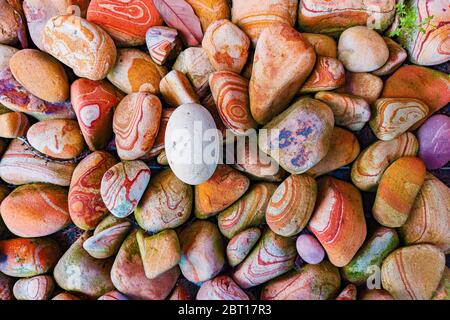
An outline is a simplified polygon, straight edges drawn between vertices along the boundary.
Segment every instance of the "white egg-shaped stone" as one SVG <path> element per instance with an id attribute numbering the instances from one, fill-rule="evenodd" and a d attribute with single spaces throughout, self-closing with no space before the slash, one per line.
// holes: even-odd
<path id="1" fill-rule="evenodd" d="M 198 185 L 209 179 L 213 174 L 218 164 L 221 146 L 220 135 L 213 118 L 209 111 L 201 105 L 193 103 L 180 105 L 172 114 L 168 122 L 165 137 L 165 145 L 166 153 L 169 165 L 177 177 L 184 182 L 191 185 Z"/>

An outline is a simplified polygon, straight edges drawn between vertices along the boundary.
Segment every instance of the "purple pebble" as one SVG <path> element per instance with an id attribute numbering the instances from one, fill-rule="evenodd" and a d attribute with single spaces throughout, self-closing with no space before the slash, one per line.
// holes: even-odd
<path id="1" fill-rule="evenodd" d="M 302 234 L 297 239 L 296 245 L 299 256 L 307 263 L 312 264 L 319 264 L 324 259 L 325 255 L 324 250 L 321 245 L 315 237 L 311 235 L 307 234 Z"/>
<path id="2" fill-rule="evenodd" d="M 441 168 L 447 164 L 450 160 L 450 117 L 443 115 L 435 115 L 427 120 L 418 131 L 418 137 L 420 149 L 419 150 L 419 156 L 425 163 L 428 169 L 432 170 Z"/>

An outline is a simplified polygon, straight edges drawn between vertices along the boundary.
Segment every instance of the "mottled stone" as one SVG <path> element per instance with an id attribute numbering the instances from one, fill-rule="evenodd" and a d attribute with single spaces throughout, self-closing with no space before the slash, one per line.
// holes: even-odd
<path id="1" fill-rule="evenodd" d="M 339 88 L 345 84 L 345 70 L 343 64 L 337 59 L 328 57 L 318 56 L 316 62 L 315 66 L 313 70 L 300 90 L 300 94 L 322 91 L 333 90 Z"/>
<path id="2" fill-rule="evenodd" d="M 223 301 L 232 300 L 250 300 L 247 294 L 234 282 L 232 278 L 223 275 L 215 278 L 211 280 L 204 282 L 200 288 L 197 294 L 196 300 L 219 300 Z"/>
<path id="3" fill-rule="evenodd" d="M 24 279 L 20 279 L 15 283 L 13 288 L 14 296 L 17 300 L 48 300 L 50 297 L 54 289 L 54 281 L 52 277 L 47 275 L 41 275 L 33 277 Z"/>

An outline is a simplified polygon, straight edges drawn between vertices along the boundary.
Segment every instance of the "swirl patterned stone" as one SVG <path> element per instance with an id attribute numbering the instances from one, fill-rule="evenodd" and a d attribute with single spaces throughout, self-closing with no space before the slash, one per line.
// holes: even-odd
<path id="1" fill-rule="evenodd" d="M 402 226 L 407 220 L 416 198 L 423 184 L 426 173 L 426 167 L 422 160 L 416 157 L 402 157 L 390 165 L 383 174 L 378 187 L 374 205 L 373 204 L 372 213 L 374 217 L 380 224 L 388 227 L 397 228 Z"/>
<path id="2" fill-rule="evenodd" d="M 205 32 L 210 24 L 218 20 L 223 19 L 230 19 L 230 9 L 227 0 L 186 0 L 186 2 L 190 4 L 194 11 L 197 16 L 199 17 L 203 31 Z"/>
<path id="3" fill-rule="evenodd" d="M 119 103 L 123 96 L 114 86 L 105 81 L 94 81 L 87 79 L 78 79 L 71 85 L 71 101 L 77 117 L 79 125 L 85 141 L 91 151 L 101 150 L 105 148 L 109 142 L 113 134 L 112 127 L 112 122 L 114 109 Z"/>
<path id="4" fill-rule="evenodd" d="M 125 161 L 117 164 L 106 171 L 102 179 L 100 192 L 104 203 L 110 212 L 118 218 L 122 218 L 126 217 L 132 213 L 138 204 L 147 187 L 150 180 L 151 173 L 149 168 L 143 161 Z"/>
<path id="5" fill-rule="evenodd" d="M 247 294 L 234 282 L 232 278 L 223 275 L 215 278 L 211 280 L 204 282 L 200 288 L 197 294 L 196 300 L 219 300 L 223 301 L 232 300 L 250 300 Z"/>
<path id="6" fill-rule="evenodd" d="M 362 203 L 362 198 L 360 193 L 352 184 L 330 177 L 325 177 L 318 180 L 318 197 L 316 207 L 308 226 L 309 230 L 315 235 L 326 251 L 329 259 L 332 264 L 338 267 L 342 267 L 349 263 L 353 257 L 362 245 L 366 237 L 366 225 Z"/>
<path id="7" fill-rule="evenodd" d="M 299 1 L 293 0 L 234 0 L 232 8 L 232 21 L 242 29 L 250 38 L 254 46 L 255 46 L 263 30 L 276 24 L 283 23 L 293 27 L 296 21 L 296 13 Z"/>
<path id="8" fill-rule="evenodd" d="M 352 166 L 351 177 L 353 183 L 360 189 L 364 191 L 374 191 L 376 190 L 384 172 L 391 163 L 404 156 L 414 156 L 418 154 L 419 145 L 415 136 L 411 133 L 405 133 L 390 141 L 378 141 L 374 143 L 361 152 L 359 156 Z"/>
<path id="9" fill-rule="evenodd" d="M 207 281 L 219 274 L 223 267 L 225 262 L 223 241 L 218 228 L 213 222 L 197 220 L 188 226 L 180 232 L 179 237 L 181 248 L 181 257 L 179 264 L 181 270 L 184 277 L 188 280 L 195 283 Z"/>
<path id="10" fill-rule="evenodd" d="M 293 268 L 296 255 L 295 240 L 291 238 L 287 238 L 277 235 L 268 228 L 256 246 L 247 258 L 237 268 L 233 274 L 233 278 L 240 287 L 246 289 L 262 284 L 283 274 Z"/>
<path id="11" fill-rule="evenodd" d="M 261 236 L 261 232 L 259 228 L 255 227 L 244 230 L 239 233 L 232 238 L 228 243 L 226 250 L 227 258 L 230 265 L 234 267 L 241 263 L 246 257 L 257 242 Z"/>
<path id="12" fill-rule="evenodd" d="M 378 139 L 386 141 L 392 140 L 408 130 L 417 123 L 427 117 L 429 109 L 425 103 L 417 99 L 403 98 L 381 98 L 383 99 L 378 99 L 372 107 L 372 118 L 369 123 L 372 130 Z"/>
<path id="13" fill-rule="evenodd" d="M 22 113 L 18 112 L 8 112 L 0 115 L 0 137 L 5 138 L 10 138 L 8 139 L 14 138 L 21 137 L 25 135 L 29 128 L 29 121 L 26 115 Z"/>
<path id="14" fill-rule="evenodd" d="M 167 126 L 168 120 L 169 122 L 170 117 L 175 110 L 175 108 L 163 108 L 162 110 L 161 121 L 158 132 L 158 135 L 156 136 L 155 143 L 154 143 L 152 148 L 145 156 L 140 159 L 145 161 L 145 160 L 153 158 L 160 155 L 164 152 L 165 148 L 165 134 Z M 168 165 L 168 163 L 166 164 L 161 164 L 164 165 Z"/>
<path id="15" fill-rule="evenodd" d="M 325 261 L 320 264 L 316 265 L 307 264 L 300 269 L 272 281 L 265 285 L 260 296 L 262 300 L 328 300 L 334 298 L 339 291 L 341 282 L 338 269 L 327 261 Z"/>
<path id="16" fill-rule="evenodd" d="M 123 160 L 135 160 L 146 155 L 152 148 L 157 136 L 160 124 L 162 112 L 162 106 L 158 97 L 148 93 L 140 92 L 142 93 L 133 93 L 125 97 L 119 104 L 115 111 L 113 121 L 113 130 L 116 135 L 116 144 L 119 157 Z"/>
<path id="17" fill-rule="evenodd" d="M 223 235 L 230 239 L 240 232 L 250 227 L 256 227 L 263 223 L 267 206 L 272 195 L 278 186 L 275 184 L 262 182 L 253 185 L 247 193 L 233 205 L 219 214 L 218 219 L 218 225 Z"/>
<path id="18" fill-rule="evenodd" d="M 156 26 L 149 28 L 146 34 L 146 44 L 153 61 L 159 65 L 163 65 L 168 61 L 174 58 L 181 52 L 182 48 L 182 43 L 179 37 L 178 32 L 176 29 L 164 26 Z"/>
<path id="19" fill-rule="evenodd" d="M 75 163 L 63 163 L 56 161 L 48 161 L 43 158 L 35 156 L 35 153 L 25 145 L 18 139 L 12 140 L 0 161 L 0 176 L 5 182 L 16 185 L 19 185 L 31 183 L 49 183 L 61 186 L 69 186 L 71 181 L 72 175 L 75 169 L 76 165 Z"/>
<path id="20" fill-rule="evenodd" d="M 113 41 L 107 33 L 97 26 L 75 15 L 61 15 L 52 18 L 48 21 L 44 29 L 42 39 L 44 50 L 71 68 L 77 76 L 87 78 L 93 80 L 100 80 L 104 78 L 113 67 L 116 60 L 116 49 Z"/>
<path id="21" fill-rule="evenodd" d="M 3 220 L 10 231 L 20 237 L 43 237 L 54 233 L 69 225 L 71 221 L 68 209 L 67 196 L 67 191 L 61 187 L 49 184 L 28 184 L 17 188 L 6 197 L 1 203 L 0 209 Z"/>
<path id="22" fill-rule="evenodd" d="M 399 230 L 400 236 L 405 244 L 416 244 L 425 243 L 432 244 L 438 247 L 445 253 L 450 252 L 450 228 L 447 227 L 450 225 L 450 188 L 431 174 L 427 173 L 423 184 L 411 210 L 407 221 Z"/>
<path id="23" fill-rule="evenodd" d="M 400 45 L 392 39 L 387 37 L 382 37 L 388 47 L 389 53 L 389 57 L 387 62 L 380 68 L 371 73 L 377 76 L 385 76 L 391 74 L 397 70 L 403 63 L 407 58 L 407 53 L 405 49 Z"/>
<path id="24" fill-rule="evenodd" d="M 69 210 L 72 220 L 80 229 L 87 230 L 94 229 L 103 218 L 107 215 L 108 211 L 102 199 L 100 191 L 102 177 L 106 171 L 117 163 L 117 160 L 107 152 L 97 151 L 89 155 L 80 162 L 74 171 L 70 187 L 68 199 L 69 203 Z"/>
<path id="25" fill-rule="evenodd" d="M 140 227 L 149 232 L 158 232 L 167 229 L 179 227 L 189 218 L 193 204 L 193 191 L 191 186 L 184 183 L 176 177 L 169 168 L 153 176 L 139 204 L 135 210 L 135 218 Z"/>
<path id="26" fill-rule="evenodd" d="M 339 88 L 345 84 L 345 70 L 343 64 L 337 59 L 328 57 L 318 56 L 316 62 L 315 66 L 311 74 L 302 87 L 299 92 L 302 94 L 305 93 L 332 90 Z"/>
<path id="27" fill-rule="evenodd" d="M 313 212 L 316 201 L 317 193 L 317 184 L 315 180 L 306 174 L 301 175 L 292 175 L 285 180 L 277 189 L 272 196 L 269 202 L 266 212 L 266 221 L 272 231 L 282 236 L 289 237 L 298 234 L 307 224 Z"/>
<path id="28" fill-rule="evenodd" d="M 381 280 L 383 288 L 389 292 L 396 300 L 429 300 L 438 286 L 443 274 L 445 267 L 445 256 L 439 249 L 431 245 L 424 244 L 405 247 L 398 249 L 392 253 L 384 260 L 381 271 Z"/>
<path id="29" fill-rule="evenodd" d="M 92 0 L 87 11 L 87 20 L 99 26 L 109 33 L 116 43 L 122 46 L 138 46 L 145 44 L 145 34 L 150 27 L 163 24 L 162 18 L 151 0 Z"/>
<path id="30" fill-rule="evenodd" d="M 8 276 L 24 278 L 44 274 L 50 271 L 56 264 L 61 254 L 60 249 L 56 241 L 49 238 L 44 237 L 40 238 L 31 238 L 27 239 L 23 238 L 17 238 L 0 241 L 0 252 L 2 252 L 2 258 L 0 262 L 0 272 Z"/>
<path id="31" fill-rule="evenodd" d="M 13 291 L 14 295 L 17 300 L 48 300 L 52 293 L 54 289 L 54 281 L 52 277 L 47 275 L 41 275 L 30 278 L 24 279 L 19 279 L 14 285 Z"/>
<path id="32" fill-rule="evenodd" d="M 211 74 L 209 81 L 211 91 L 215 101 L 220 117 L 225 125 L 236 135 L 247 135 L 249 134 L 247 130 L 254 129 L 258 126 L 253 118 L 250 110 L 248 90 L 248 80 L 233 72 L 227 71 L 220 71 Z M 248 131 L 253 133 L 254 131 Z"/>

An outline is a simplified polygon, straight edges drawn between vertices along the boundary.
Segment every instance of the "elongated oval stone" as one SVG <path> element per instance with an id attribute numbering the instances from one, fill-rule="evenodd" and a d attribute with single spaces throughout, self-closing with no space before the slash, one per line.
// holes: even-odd
<path id="1" fill-rule="evenodd" d="M 235 135 L 248 135 L 255 131 L 248 131 L 248 130 L 257 128 L 257 124 L 252 116 L 249 103 L 248 86 L 248 80 L 235 73 L 228 71 L 221 71 L 211 74 L 209 80 L 210 88 L 220 117 L 227 128 L 229 128 Z"/>
<path id="2" fill-rule="evenodd" d="M 339 88 L 345 84 L 345 70 L 343 64 L 337 59 L 328 57 L 318 56 L 316 62 L 315 66 L 311 74 L 306 81 L 300 90 L 300 94 L 322 91 L 333 90 Z"/>
<path id="3" fill-rule="evenodd" d="M 370 105 L 362 98 L 348 94 L 344 94 L 332 92 L 318 92 L 315 96 L 315 98 L 327 104 L 332 109 L 335 119 L 335 124 L 346 127 L 353 131 L 360 131 L 371 118 L 371 112 Z"/>
<path id="4" fill-rule="evenodd" d="M 276 161 L 287 171 L 293 174 L 300 174 L 307 171 L 321 161 L 326 155 L 329 149 L 331 136 L 333 131 L 334 123 L 334 118 L 332 110 L 324 103 L 314 99 L 308 98 L 302 98 L 293 104 L 291 107 L 275 118 L 263 128 L 265 132 L 259 134 L 259 148 L 264 152 L 268 154 Z"/>
<path id="5" fill-rule="evenodd" d="M 222 269 L 225 262 L 223 241 L 220 232 L 216 225 L 211 222 L 198 220 L 188 226 L 179 233 L 179 239 L 181 247 L 181 258 L 179 264 L 183 276 L 190 281 L 196 283 L 206 281 L 215 277 Z"/>
<path id="6" fill-rule="evenodd" d="M 247 294 L 234 282 L 232 278 L 223 275 L 215 278 L 211 280 L 204 282 L 200 288 L 197 294 L 196 300 L 220 300 L 224 301 L 229 300 L 250 300 Z"/>
<path id="7" fill-rule="evenodd" d="M 195 214 L 197 218 L 205 219 L 216 214 L 230 206 L 244 194 L 248 189 L 251 181 L 243 174 L 227 165 L 219 165 L 211 178 L 199 185 L 195 186 Z"/>
<path id="8" fill-rule="evenodd" d="M 191 186 L 182 182 L 176 176 L 169 168 L 153 176 L 140 202 L 135 210 L 135 218 L 140 227 L 149 232 L 158 232 L 164 230 L 178 227 L 188 220 L 193 206 L 193 191 Z"/>
<path id="9" fill-rule="evenodd" d="M 27 133 L 27 138 L 32 147 L 41 152 L 51 157 L 59 159 L 71 159 L 76 157 L 81 154 L 85 145 L 84 140 L 77 122 L 73 120 L 48 120 L 44 121 L 41 121 L 31 126 Z"/>
<path id="10" fill-rule="evenodd" d="M 313 235 L 307 234 L 301 234 L 296 241 L 296 245 L 297 251 L 301 259 L 305 262 L 309 264 L 318 264 L 322 262 L 325 257 L 325 252 L 322 246 L 319 242 Z"/>
<path id="11" fill-rule="evenodd" d="M 24 113 L 16 112 L 9 112 L 0 115 L 0 137 L 5 138 L 10 138 L 8 139 L 15 138 L 25 136 L 30 126 L 29 121 L 27 117 Z"/>
<path id="12" fill-rule="evenodd" d="M 389 51 L 389 57 L 386 63 L 381 67 L 373 72 L 372 73 L 377 76 L 385 76 L 391 74 L 397 70 L 403 63 L 407 58 L 407 53 L 405 49 L 399 44 L 390 38 L 388 37 L 383 37 Z"/>
<path id="13" fill-rule="evenodd" d="M 74 172 L 71 183 L 68 198 L 70 215 L 73 221 L 80 229 L 87 230 L 94 229 L 103 218 L 107 215 L 108 211 L 102 199 L 100 191 L 102 177 L 106 171 L 117 163 L 117 160 L 107 152 L 97 151 L 89 155 L 79 163 Z"/>
<path id="14" fill-rule="evenodd" d="M 450 160 L 450 150 L 448 146 L 448 141 L 450 141 L 450 116 L 440 115 L 435 115 L 430 118 L 422 125 L 417 134 L 419 142 L 419 156 L 425 163 L 428 169 L 432 170 L 434 169 L 438 169 L 446 165 Z"/>
<path id="15" fill-rule="evenodd" d="M 315 180 L 306 174 L 301 175 L 292 175 L 285 180 L 277 189 L 272 196 L 269 202 L 266 212 L 266 221 L 272 231 L 282 236 L 289 237 L 298 234 L 307 224 L 313 212 L 316 201 L 317 193 L 317 184 Z"/>
<path id="16" fill-rule="evenodd" d="M 100 259 L 105 259 L 115 255 L 118 251 L 123 241 L 126 237 L 132 225 L 130 221 L 117 218 L 113 215 L 109 215 L 98 224 L 92 236 L 86 239 L 83 243 L 83 247 L 93 258 Z"/>
<path id="17" fill-rule="evenodd" d="M 438 247 L 445 253 L 450 252 L 450 230 L 448 227 L 450 224 L 450 188 L 430 173 L 427 173 L 423 184 L 416 198 L 406 223 L 398 230 L 403 241 L 407 244 L 416 244 L 425 243 L 432 244 Z"/>
<path id="18" fill-rule="evenodd" d="M 119 103 L 122 98 L 122 93 L 109 83 L 105 81 L 94 81 L 87 79 L 77 79 L 71 86 L 71 101 L 77 117 L 79 125 L 85 141 L 91 151 L 101 150 L 105 148 L 113 135 L 112 124 L 114 109 Z"/>
<path id="19" fill-rule="evenodd" d="M 226 251 L 228 261 L 231 266 L 234 267 L 241 263 L 246 257 L 257 242 L 261 236 L 261 232 L 259 228 L 254 227 L 245 230 L 239 233 L 229 240 Z"/>
<path id="20" fill-rule="evenodd" d="M 119 218 L 123 218 L 131 214 L 136 207 L 145 191 L 150 180 L 151 173 L 149 168 L 143 161 L 132 161 L 120 162 L 106 171 L 102 179 L 100 192 L 105 205 L 112 214 Z"/>
<path id="21" fill-rule="evenodd" d="M 76 164 L 72 162 L 47 161 L 43 156 L 36 156 L 35 152 L 28 147 L 19 140 L 12 140 L 0 161 L 0 176 L 4 181 L 15 185 L 19 185 L 31 183 L 49 183 L 61 186 L 69 186 Z"/>
<path id="22" fill-rule="evenodd" d="M 2 254 L 2 258 L 0 262 L 0 271 L 8 276 L 24 278 L 44 274 L 51 270 L 56 264 L 61 254 L 60 249 L 56 241 L 46 237 L 41 238 L 32 238 L 28 239 L 22 238 L 17 238 L 0 241 L 0 251 Z"/>
<path id="23" fill-rule="evenodd" d="M 375 219 L 382 225 L 395 228 L 401 227 L 407 220 L 415 199 L 421 188 L 426 174 L 426 169 L 424 164 L 418 157 L 402 157 L 388 167 L 381 178 L 372 212 Z"/>
<path id="24" fill-rule="evenodd" d="M 135 160 L 146 155 L 150 151 L 154 144 L 159 129 L 162 112 L 162 106 L 159 98 L 149 93 L 133 93 L 125 97 L 118 106 L 115 111 L 113 121 L 113 130 L 116 135 L 116 144 L 119 157 L 123 160 Z"/>
<path id="25" fill-rule="evenodd" d="M 342 267 L 349 263 L 353 257 L 362 245 L 366 237 L 366 225 L 360 192 L 350 183 L 330 177 L 325 177 L 318 180 L 318 195 L 316 207 L 308 226 L 309 230 L 315 235 L 322 245 L 327 253 L 329 259 L 332 264 L 338 267 Z"/>
<path id="26" fill-rule="evenodd" d="M 382 93 L 383 87 L 383 80 L 375 75 L 370 73 L 360 72 L 352 72 L 346 71 L 346 81 L 343 87 L 337 89 L 336 91 L 340 93 L 344 93 L 349 94 L 360 97 L 367 101 L 370 105 L 378 99 Z"/>
<path id="27" fill-rule="evenodd" d="M 52 293 L 54 289 L 54 281 L 52 277 L 47 275 L 39 275 L 31 278 L 21 279 L 16 282 L 13 289 L 14 297 L 18 300 L 48 300 Z"/>
<path id="28" fill-rule="evenodd" d="M 267 206 L 272 195 L 278 186 L 275 184 L 263 182 L 252 185 L 247 193 L 233 205 L 219 214 L 218 219 L 218 225 L 222 234 L 230 239 L 240 232 L 250 227 L 256 227 L 263 223 Z"/>
<path id="29" fill-rule="evenodd" d="M 155 63 L 159 65 L 163 65 L 168 61 L 174 59 L 181 52 L 182 48 L 182 43 L 177 30 L 176 29 L 164 26 L 153 26 L 148 29 L 146 33 L 146 44 L 149 51 L 150 55 Z"/>
<path id="30" fill-rule="evenodd" d="M 59 15 L 48 20 L 43 32 L 42 39 L 44 50 L 71 68 L 77 76 L 87 78 L 93 80 L 100 80 L 104 78 L 113 67 L 117 56 L 114 42 L 111 38 L 104 30 L 82 18 L 75 15 Z"/>
<path id="31" fill-rule="evenodd" d="M 349 131 L 346 130 L 339 127 L 334 127 L 330 143 L 330 148 L 326 156 L 316 165 L 306 172 L 313 177 L 321 176 L 347 165 L 351 163 L 356 159 L 360 152 L 360 145 L 355 135 Z"/>
<path id="32" fill-rule="evenodd" d="M 351 177 L 353 183 L 360 189 L 364 191 L 376 191 L 379 183 L 384 172 L 391 163 L 404 156 L 416 156 L 419 148 L 418 141 L 412 133 L 405 133 L 390 141 L 378 141 L 363 150 L 352 166 Z"/>
<path id="33" fill-rule="evenodd" d="M 62 229 L 71 223 L 68 207 L 67 197 L 68 193 L 66 189 L 55 185 L 45 184 L 28 184 L 17 188 L 6 197 L 1 203 L 0 209 L 3 220 L 10 231 L 20 237 L 43 237 L 54 233 Z"/>
<path id="34" fill-rule="evenodd" d="M 296 255 L 295 240 L 291 238 L 282 237 L 267 229 L 256 246 L 247 258 L 237 268 L 233 274 L 233 278 L 240 287 L 245 289 L 253 287 L 261 284 L 277 277 L 285 273 L 293 268 Z"/>
<path id="35" fill-rule="evenodd" d="M 388 141 L 397 137 L 408 130 L 415 124 L 427 117 L 429 108 L 425 103 L 417 99 L 403 98 L 383 98 L 378 100 L 373 104 L 372 111 L 372 117 L 369 123 L 374 133 L 380 140 Z"/>
<path id="36" fill-rule="evenodd" d="M 316 55 L 312 47 L 301 35 L 298 31 L 286 24 L 277 24 L 267 28 L 262 32 L 256 48 L 251 80 L 249 85 L 250 103 L 250 108 L 253 116 L 256 121 L 261 124 L 267 124 L 271 119 L 279 114 L 286 109 L 292 99 L 301 87 L 313 69 L 316 59 Z"/>
<path id="37" fill-rule="evenodd" d="M 148 279 L 145 275 L 143 264 L 140 254 L 136 237 L 136 232 L 132 232 L 124 241 L 115 259 L 111 272 L 111 279 L 116 289 L 131 299 L 138 300 L 164 300 L 170 293 L 174 287 L 179 276 L 180 272 L 178 267 L 173 268 L 154 279 Z"/>
<path id="38" fill-rule="evenodd" d="M 337 44 L 335 40 L 331 37 L 323 34 L 311 33 L 302 33 L 302 35 L 313 47 L 317 55 L 320 56 L 333 58 L 337 58 Z"/>
<path id="39" fill-rule="evenodd" d="M 93 258 L 83 247 L 83 243 L 91 236 L 90 232 L 86 232 L 78 238 L 78 239 L 63 255 L 55 267 L 53 274 L 58 286 L 68 291 L 77 292 L 96 298 L 114 289 L 110 276 L 113 259 L 101 260 Z"/>
<path id="40" fill-rule="evenodd" d="M 317 265 L 308 264 L 304 266 L 298 271 L 294 271 L 270 282 L 264 286 L 261 295 L 261 300 L 326 300 L 334 298 L 338 294 L 341 282 L 339 272 L 337 268 L 327 261 L 325 261 Z"/>
<path id="41" fill-rule="evenodd" d="M 349 263 L 341 269 L 341 274 L 343 278 L 357 285 L 361 285 L 365 283 L 370 276 L 380 268 L 384 259 L 394 250 L 399 246 L 399 239 L 397 233 L 394 229 L 383 227 L 378 227 L 372 235 L 365 242 L 361 248 Z"/>
<path id="42" fill-rule="evenodd" d="M 445 256 L 439 249 L 431 245 L 421 244 L 400 248 L 393 252 L 384 260 L 381 271 L 381 279 L 382 285 L 396 300 L 429 300 L 438 286 L 444 271 L 445 265 Z"/>

